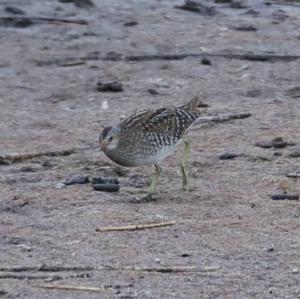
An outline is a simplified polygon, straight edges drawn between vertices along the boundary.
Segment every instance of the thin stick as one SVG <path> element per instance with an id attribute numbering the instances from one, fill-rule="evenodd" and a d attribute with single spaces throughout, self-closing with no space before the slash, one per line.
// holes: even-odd
<path id="1" fill-rule="evenodd" d="M 149 229 L 153 228 L 170 226 L 175 224 L 177 222 L 173 221 L 169 221 L 167 222 L 156 223 L 148 224 L 143 224 L 131 225 L 115 227 L 108 227 L 96 228 L 95 232 L 101 232 L 120 231 L 131 231 L 138 230 Z"/>
<path id="2" fill-rule="evenodd" d="M 127 271 L 148 272 L 169 273 L 190 272 L 211 272 L 216 271 L 220 269 L 219 267 L 204 267 L 202 268 L 190 266 L 166 267 L 126 267 L 118 268 L 109 266 L 105 268 L 107 269 L 105 270 L 118 271 Z"/>
<path id="3" fill-rule="evenodd" d="M 31 274 L 7 273 L 0 273 L 0 279 L 51 279 L 56 280 L 60 279 L 73 278 L 81 278 L 88 277 L 89 275 L 89 273 L 79 273 L 68 275 L 60 275 L 56 274 L 54 275 L 46 274 L 48 275 L 38 274 Z"/>
<path id="4" fill-rule="evenodd" d="M 111 289 L 108 289 L 96 287 L 81 286 L 63 285 L 44 284 L 31 284 L 31 286 L 36 287 L 50 289 L 58 289 L 67 290 L 84 291 L 95 292 L 99 293 L 103 292 L 112 291 Z"/>
<path id="5" fill-rule="evenodd" d="M 214 116 L 210 116 L 200 117 L 195 123 L 195 125 L 203 123 L 219 123 L 233 120 L 240 119 L 244 119 L 249 117 L 252 115 L 249 113 L 234 113 L 232 114 L 223 114 Z"/>
<path id="6" fill-rule="evenodd" d="M 78 266 L 54 266 L 42 265 L 40 266 L 35 267 L 29 266 L 16 266 L 0 267 L 0 272 L 29 272 L 33 271 L 40 272 L 56 272 L 85 271 L 91 271 L 95 269 L 94 267 L 88 266 L 82 266 L 84 267 Z"/>
<path id="7" fill-rule="evenodd" d="M 8 17 L 0 17 L 0 20 L 7 21 L 7 22 L 20 21 L 29 20 L 27 21 L 37 22 L 56 23 L 56 24 L 63 23 L 67 23 L 83 25 L 87 25 L 89 23 L 85 20 L 79 19 L 69 19 L 42 17 L 24 17 L 10 16 Z"/>

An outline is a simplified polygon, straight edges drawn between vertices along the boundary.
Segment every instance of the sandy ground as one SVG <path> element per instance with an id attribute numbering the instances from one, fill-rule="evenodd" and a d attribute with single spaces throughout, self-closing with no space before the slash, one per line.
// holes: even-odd
<path id="1" fill-rule="evenodd" d="M 0 26 L 0 155 L 75 149 L 72 155 L 51 157 L 46 156 L 0 165 L 0 267 L 29 266 L 35 270 L 24 272 L 0 272 L 0 298 L 276 298 L 300 298 L 300 201 L 273 201 L 269 195 L 283 192 L 300 193 L 299 179 L 287 178 L 286 173 L 299 171 L 300 135 L 300 59 L 286 59 L 290 56 L 300 55 L 300 5 L 278 1 L 248 1 L 246 8 L 236 9 L 230 5 L 201 1 L 207 5 L 216 7 L 217 13 L 214 17 L 173 7 L 184 2 L 164 1 L 94 0 L 95 8 L 82 8 L 62 1 L 2 0 L 0 6 L 1 16 L 17 16 L 4 9 L 8 6 L 19 7 L 30 17 L 44 17 L 87 21 L 88 25 L 61 23 L 37 22 L 28 27 Z M 138 203 L 134 200 L 149 182 L 150 168 L 138 168 L 120 172 L 98 149 L 98 137 L 103 125 L 117 123 L 120 118 L 143 108 L 182 104 L 198 93 L 210 106 L 207 113 L 252 113 L 250 118 L 212 125 L 202 125 L 190 133 L 193 143 L 190 161 L 192 168 L 191 193 L 182 193 L 179 166 L 182 156 L 182 146 L 164 162 L 156 202 Z M 120 179 L 120 193 L 95 192 L 90 184 L 62 187 L 61 182 L 74 175 L 113 177 Z M 97 227 L 172 221 L 177 221 L 173 226 L 148 230 L 100 233 L 94 231 Z M 101 293 L 44 289 L 32 285 L 45 282 L 52 284 L 64 284 L 111 288 Z M 113 266 L 119 269 L 114 271 L 94 270 L 62 272 L 45 272 L 38 269 L 41 265 L 95 267 Z M 179 267 L 198 267 L 195 272 L 164 273 L 121 270 L 126 267 Z M 254 146 L 256 142 L 273 140 L 276 136 L 296 145 L 269 149 Z M 98 92 L 97 81 L 105 82 L 115 80 L 123 84 L 123 92 Z M 248 54 L 281 55 L 278 59 L 263 61 L 242 56 Z M 160 59 L 159 55 L 192 54 L 184 59 Z M 239 154 L 235 159 L 220 160 L 218 156 L 226 152 Z M 137 55 L 145 57 L 139 61 L 129 61 L 128 57 Z M 23 279 L 3 278 L 15 274 L 24 275 Z M 211 65 L 201 64 L 203 56 L 211 60 Z M 241 54 L 239 59 L 224 54 Z M 29 277 L 45 275 L 39 279 L 25 279 Z M 158 94 L 151 94 L 148 89 L 154 89 Z"/>

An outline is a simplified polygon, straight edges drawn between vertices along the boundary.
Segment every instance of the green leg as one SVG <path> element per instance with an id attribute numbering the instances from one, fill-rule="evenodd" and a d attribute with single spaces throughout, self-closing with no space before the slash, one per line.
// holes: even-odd
<path id="1" fill-rule="evenodd" d="M 161 167 L 157 164 L 155 164 L 155 171 L 152 175 L 152 178 L 151 183 L 147 192 L 145 199 L 151 199 L 153 194 L 154 194 L 157 182 L 159 177 L 161 173 Z"/>
<path id="2" fill-rule="evenodd" d="M 182 187 L 184 191 L 188 191 L 189 189 L 189 171 L 188 171 L 186 163 L 189 155 L 190 150 L 191 142 L 187 140 L 185 140 L 184 143 L 184 153 L 183 160 L 181 165 L 182 179 Z"/>

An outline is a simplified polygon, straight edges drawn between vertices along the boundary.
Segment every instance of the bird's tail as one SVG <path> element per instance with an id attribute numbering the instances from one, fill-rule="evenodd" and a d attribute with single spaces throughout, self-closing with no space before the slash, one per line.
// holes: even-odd
<path id="1" fill-rule="evenodd" d="M 186 104 L 182 106 L 183 108 L 187 110 L 195 111 L 199 110 L 196 108 L 207 108 L 209 105 L 205 103 L 202 102 L 198 96 L 193 97 L 187 104 Z"/>

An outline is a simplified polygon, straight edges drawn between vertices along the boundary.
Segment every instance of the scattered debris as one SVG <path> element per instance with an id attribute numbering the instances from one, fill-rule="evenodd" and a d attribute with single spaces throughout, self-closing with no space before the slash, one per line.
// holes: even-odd
<path id="1" fill-rule="evenodd" d="M 219 156 L 220 161 L 221 160 L 225 160 L 234 159 L 240 156 L 241 155 L 233 153 L 227 152 L 222 154 Z"/>
<path id="2" fill-rule="evenodd" d="M 271 196 L 272 200 L 299 200 L 299 194 L 291 194 L 283 193 L 281 194 L 274 194 Z"/>
<path id="3" fill-rule="evenodd" d="M 218 13 L 215 7 L 213 6 L 207 6 L 199 2 L 191 0 L 185 0 L 185 3 L 181 5 L 175 5 L 175 8 L 189 11 L 201 14 L 201 15 L 210 16 L 214 16 Z"/>
<path id="4" fill-rule="evenodd" d="M 131 225 L 115 227 L 108 227 L 96 228 L 95 232 L 102 232 L 121 231 L 130 231 L 137 230 L 150 229 L 160 227 L 164 227 L 173 225 L 177 222 L 173 221 L 169 221 L 167 222 L 156 223 L 148 224 L 143 224 Z"/>
<path id="5" fill-rule="evenodd" d="M 123 91 L 123 84 L 117 81 L 108 82 L 104 83 L 99 81 L 98 83 L 97 81 L 97 90 L 101 92 L 119 92 Z"/>
<path id="6" fill-rule="evenodd" d="M 75 175 L 77 176 L 73 176 L 65 181 L 63 183 L 68 186 L 68 185 L 79 184 L 85 184 L 90 182 L 90 180 L 88 176 L 87 176 Z"/>
<path id="7" fill-rule="evenodd" d="M 6 6 L 4 9 L 5 12 L 10 13 L 16 15 L 25 15 L 25 12 L 21 9 L 17 7 L 13 6 Z"/>
<path id="8" fill-rule="evenodd" d="M 267 149 L 270 148 L 284 148 L 288 146 L 295 146 L 295 143 L 293 142 L 288 142 L 284 141 L 282 137 L 275 137 L 277 138 L 274 138 L 270 141 L 263 141 L 255 143 L 256 146 L 259 147 Z"/>

